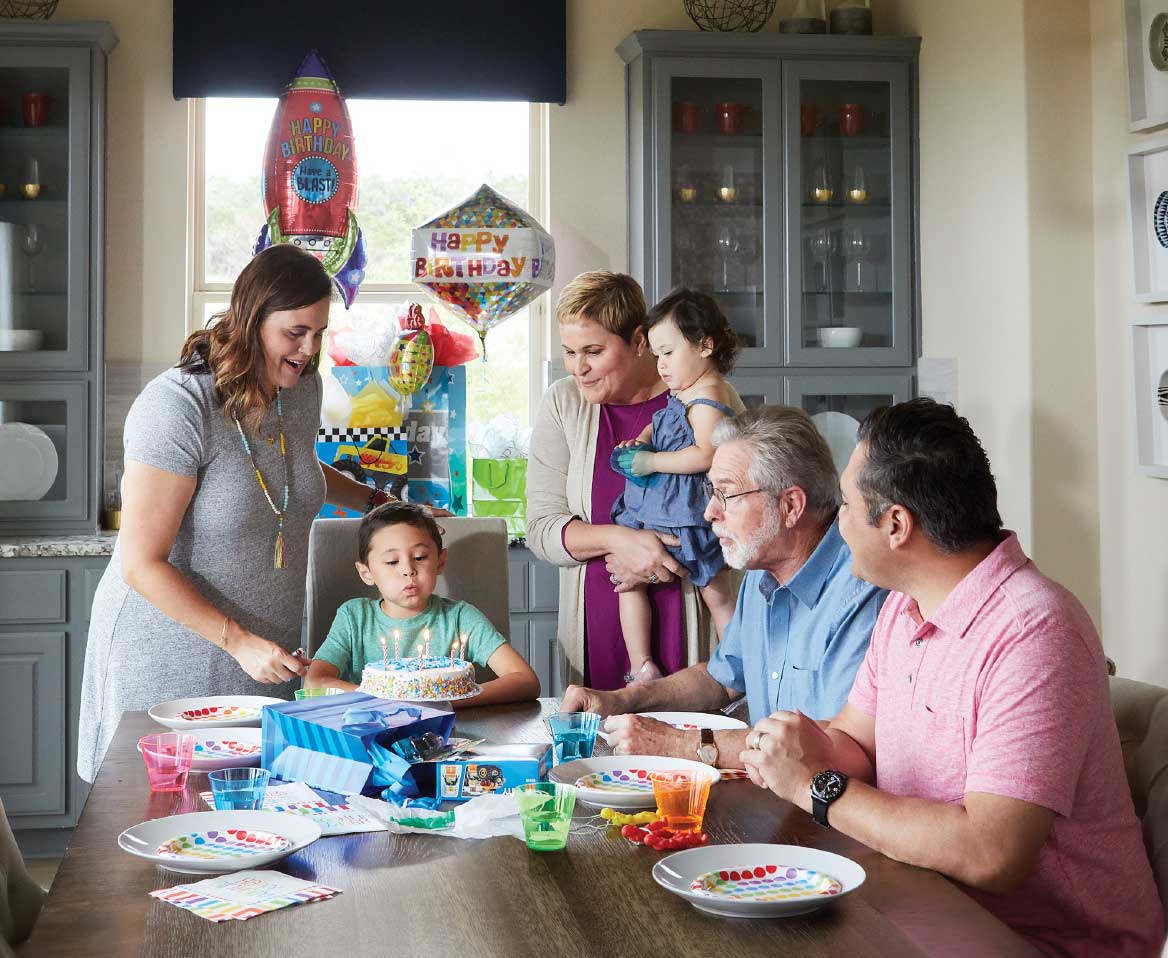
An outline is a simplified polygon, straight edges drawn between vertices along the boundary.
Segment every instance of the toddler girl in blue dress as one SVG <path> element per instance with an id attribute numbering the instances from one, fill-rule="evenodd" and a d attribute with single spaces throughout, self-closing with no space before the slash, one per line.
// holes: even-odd
<path id="1" fill-rule="evenodd" d="M 732 615 L 736 598 L 718 540 L 704 516 L 707 500 L 702 487 L 713 456 L 712 433 L 719 420 L 744 410 L 740 398 L 724 377 L 733 367 L 738 341 L 726 318 L 711 295 L 678 288 L 653 308 L 646 320 L 648 339 L 662 379 L 672 392 L 665 408 L 655 413 L 651 423 L 637 438 L 620 443 L 612 454 L 612 467 L 627 476 L 626 489 L 613 505 L 612 522 L 634 529 L 646 528 L 676 536 L 682 543 L 667 550 L 685 567 L 711 613 L 720 638 Z M 651 605 L 645 585 L 619 594 L 620 623 L 630 662 L 629 682 L 648 681 L 662 676 L 651 654 Z"/>

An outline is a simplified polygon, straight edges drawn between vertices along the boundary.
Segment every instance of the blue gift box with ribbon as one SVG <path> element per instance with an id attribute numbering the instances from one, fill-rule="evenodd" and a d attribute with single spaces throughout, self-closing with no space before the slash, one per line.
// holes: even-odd
<path id="1" fill-rule="evenodd" d="M 262 714 L 262 765 L 276 777 L 286 781 L 302 781 L 314 788 L 345 794 L 381 795 L 401 801 L 420 794 L 410 762 L 389 747 L 399 740 L 431 733 L 447 742 L 455 722 L 455 713 L 432 708 L 423 704 L 391 701 L 357 691 L 338 695 L 304 699 L 266 707 Z"/>

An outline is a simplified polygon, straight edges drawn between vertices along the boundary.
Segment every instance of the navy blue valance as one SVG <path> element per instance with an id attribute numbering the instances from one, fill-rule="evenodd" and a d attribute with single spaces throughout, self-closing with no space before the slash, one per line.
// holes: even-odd
<path id="1" fill-rule="evenodd" d="M 327 63 L 346 97 L 390 99 L 504 100 L 564 103 L 566 98 L 566 0 L 447 0 L 434 4 L 418 4 L 404 0 L 347 0 L 326 4 L 313 0 L 173 0 L 173 97 L 274 97 L 280 94 L 309 50 L 316 49 Z"/>

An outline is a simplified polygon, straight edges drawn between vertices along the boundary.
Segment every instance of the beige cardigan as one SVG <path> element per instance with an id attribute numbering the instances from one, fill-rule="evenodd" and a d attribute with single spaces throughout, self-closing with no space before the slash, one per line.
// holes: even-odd
<path id="1" fill-rule="evenodd" d="M 601 407 L 584 400 L 574 380 L 569 377 L 555 381 L 544 394 L 532 432 L 527 478 L 527 545 L 536 556 L 560 567 L 558 632 L 561 676 L 565 684 L 584 682 L 584 588 L 586 564 L 574 559 L 562 545 L 562 530 L 574 517 L 587 521 L 591 515 L 591 492 Z M 696 589 L 686 580 L 682 590 L 688 664 L 708 660 L 714 644 L 712 624 Z"/>

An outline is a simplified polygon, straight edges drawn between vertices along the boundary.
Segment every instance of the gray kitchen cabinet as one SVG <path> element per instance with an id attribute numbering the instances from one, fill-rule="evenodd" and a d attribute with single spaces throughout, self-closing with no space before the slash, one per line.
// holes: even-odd
<path id="1" fill-rule="evenodd" d="M 749 404 L 789 401 L 787 375 L 826 366 L 833 377 L 884 369 L 910 385 L 919 348 L 918 189 L 918 38 L 640 31 L 630 34 L 617 49 L 626 66 L 629 267 L 652 304 L 678 285 L 705 291 L 717 300 L 743 346 L 732 379 Z"/>
<path id="2" fill-rule="evenodd" d="M 830 411 L 846 414 L 858 420 L 877 407 L 899 403 L 912 398 L 915 378 L 911 372 L 844 369 L 824 370 L 809 372 L 788 370 L 785 376 L 785 402 L 802 408 L 813 416 Z"/>
<path id="3" fill-rule="evenodd" d="M 510 593 L 510 623 L 512 644 L 532 667 L 540 679 L 542 696 L 561 695 L 563 688 L 559 671 L 559 657 L 557 647 L 558 585 L 558 568 L 539 559 L 526 548 L 513 547 L 508 550 Z"/>
<path id="4" fill-rule="evenodd" d="M 104 22 L 1 20 L 0 25 L 0 185 L 0 254 L 6 258 L 0 265 L 0 461 L 8 459 L 0 476 L 0 534 L 84 534 L 96 531 L 100 516 L 103 380 L 104 197 L 106 60 L 117 41 L 110 25 Z M 40 118 L 24 115 L 22 97 L 43 93 L 45 108 Z"/>
<path id="5" fill-rule="evenodd" d="M 3 794 L 5 810 L 9 816 L 55 814 L 66 814 L 66 755 L 60 745 L 65 739 L 67 697 L 65 684 L 67 635 L 60 631 L 0 633 L 0 720 L 7 732 L 7 743 L 0 755 L 0 788 Z"/>
<path id="6" fill-rule="evenodd" d="M 76 775 L 77 726 L 89 615 L 94 590 L 109 559 L 105 556 L 0 559 L 0 718 L 7 742 L 0 752 L 0 795 L 22 851 L 32 857 L 61 854 L 90 787 Z"/>

